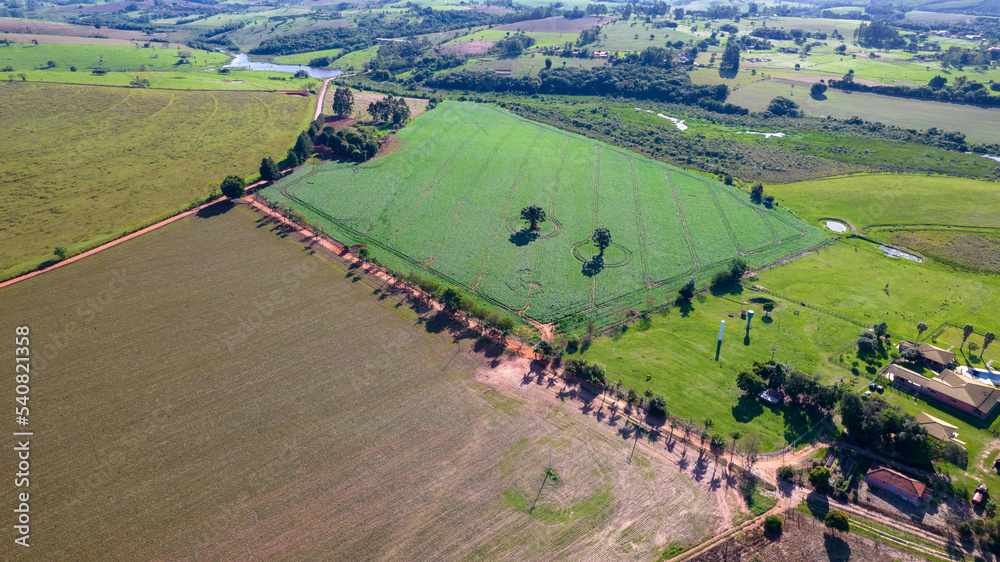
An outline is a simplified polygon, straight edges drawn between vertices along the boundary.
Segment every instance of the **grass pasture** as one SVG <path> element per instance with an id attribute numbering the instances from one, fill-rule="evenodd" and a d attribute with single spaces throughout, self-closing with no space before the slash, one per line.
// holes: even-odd
<path id="1" fill-rule="evenodd" d="M 871 174 L 839 177 L 795 183 L 768 185 L 765 190 L 803 219 L 812 222 L 825 218 L 840 218 L 848 220 L 860 231 L 881 225 L 888 226 L 945 225 L 1000 228 L 1000 216 L 994 210 L 1000 207 L 1000 184 L 961 178 L 899 174 Z"/>
<path id="2" fill-rule="evenodd" d="M 0 152 L 7 155 L 0 164 L 0 196 L 5 202 L 0 219 L 0 278 L 9 278 L 51 260 L 54 247 L 63 245 L 73 254 L 170 215 L 215 191 L 221 179 L 232 172 L 246 177 L 256 175 L 262 156 L 282 157 L 311 117 L 311 99 L 280 94 L 225 92 L 188 92 L 76 86 L 17 82 L 0 84 L 0 118 L 6 130 L 0 138 Z"/>
<path id="3" fill-rule="evenodd" d="M 706 296 L 694 300 L 689 307 L 674 307 L 664 314 L 652 316 L 652 326 L 646 329 L 635 323 L 623 336 L 597 338 L 589 349 L 579 354 L 583 358 L 605 364 L 609 381 L 623 380 L 623 388 L 631 388 L 642 394 L 647 388 L 664 397 L 671 415 L 684 419 L 693 419 L 700 425 L 705 416 L 713 419 L 712 434 L 727 435 L 738 428 L 742 433 L 756 432 L 761 436 L 767 450 L 779 448 L 792 441 L 819 420 L 795 406 L 766 407 L 756 397 L 745 398 L 735 384 L 737 374 L 757 361 L 765 362 L 773 356 L 775 360 L 794 365 L 805 372 L 819 374 L 825 384 L 853 377 L 849 370 L 827 360 L 831 353 L 847 344 L 862 327 L 836 316 L 762 293 L 743 291 L 740 295 Z M 718 361 L 715 357 L 720 320 L 726 320 L 725 337 Z M 756 310 L 751 329 L 748 333 L 739 313 L 745 308 Z M 763 313 L 761 300 L 771 300 L 777 304 L 769 317 Z M 673 301 L 677 294 L 666 294 L 660 299 Z"/>
<path id="4" fill-rule="evenodd" d="M 15 324 L 31 326 L 31 550 L 5 540 L 0 555 L 4 560 L 238 558 L 353 560 L 405 558 L 420 559 L 569 559 L 656 558 L 670 541 L 689 546 L 714 533 L 721 522 L 711 490 L 661 457 L 642 452 L 664 444 L 639 444 L 634 464 L 625 463 L 634 443 L 540 388 L 522 393 L 486 385 L 472 376 L 489 362 L 427 321 L 372 294 L 372 288 L 239 206 L 191 217 L 77 263 L 0 291 L 2 330 L 13 333 Z M 4 482 L 2 507 L 13 513 L 15 490 L 12 477 Z M 550 448 L 559 483 L 542 480 Z M 3 395 L 13 404 L 13 385 Z"/>
<path id="5" fill-rule="evenodd" d="M 972 229 L 945 227 L 885 227 L 872 229 L 869 234 L 878 239 L 887 241 L 895 245 L 907 248 L 936 261 L 975 271 L 996 274 L 1000 273 L 1000 230 L 992 229 Z"/>
<path id="6" fill-rule="evenodd" d="M 0 47 L 0 66 L 13 66 L 16 73 L 25 72 L 46 66 L 50 59 L 58 64 L 57 69 L 68 70 L 70 66 L 76 66 L 79 73 L 89 73 L 94 69 L 104 69 L 110 72 L 138 72 L 143 65 L 148 71 L 198 71 L 226 64 L 231 57 L 223 53 L 200 51 L 188 48 L 182 50 L 191 53 L 190 64 L 183 64 L 178 50 L 159 48 L 156 42 L 150 49 L 136 46 L 78 45 L 43 43 L 37 45 L 18 43 L 6 47 Z M 33 73 L 28 80 L 35 78 Z"/>
<path id="7" fill-rule="evenodd" d="M 396 153 L 359 165 L 344 163 L 311 164 L 263 191 L 265 198 L 285 201 L 347 243 L 366 243 L 377 259 L 396 269 L 427 272 L 512 311 L 520 311 L 541 322 L 551 322 L 585 311 L 603 321 L 618 308 L 641 305 L 646 290 L 674 290 L 691 276 L 704 280 L 738 254 L 756 266 L 811 247 L 826 239 L 819 229 L 806 225 L 782 208 L 768 209 L 750 204 L 746 192 L 570 133 L 516 117 L 494 106 L 446 101 L 396 134 L 404 145 Z M 607 251 L 604 268 L 589 276 L 582 263 L 598 252 L 588 240 L 594 227 L 609 227 L 615 242 Z M 550 217 L 535 240 L 518 235 L 520 208 L 534 204 L 542 206 Z"/>

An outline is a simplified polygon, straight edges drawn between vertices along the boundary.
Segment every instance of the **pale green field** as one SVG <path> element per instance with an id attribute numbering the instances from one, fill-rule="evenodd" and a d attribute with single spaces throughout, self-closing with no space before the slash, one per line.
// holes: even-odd
<path id="1" fill-rule="evenodd" d="M 606 64 L 606 60 L 601 58 L 595 59 L 566 58 L 556 57 L 548 57 L 533 54 L 520 57 L 516 59 L 500 59 L 493 57 L 478 59 L 471 59 L 465 64 L 458 68 L 450 71 L 464 70 L 477 71 L 483 71 L 508 70 L 516 77 L 536 76 L 544 67 L 545 60 L 548 58 L 552 60 L 553 67 L 596 68 Z"/>
<path id="2" fill-rule="evenodd" d="M 580 37 L 578 33 L 531 32 L 530 32 L 524 33 L 536 40 L 536 47 L 557 46 L 561 46 L 568 42 L 576 41 Z M 466 35 L 449 41 L 444 45 L 455 44 L 471 41 L 498 41 L 502 40 L 509 35 L 513 35 L 517 33 L 516 31 L 509 31 L 490 29 L 482 29 Z M 593 48 L 591 44 L 584 48 Z"/>
<path id="3" fill-rule="evenodd" d="M 269 17 L 276 16 L 305 16 L 313 11 L 309 9 L 285 7 L 271 10 L 240 13 L 227 13 L 215 15 L 186 25 L 190 27 L 217 27 L 224 26 L 228 24 L 243 21 L 251 21 L 263 24 Z"/>
<path id="4" fill-rule="evenodd" d="M 379 47 L 376 45 L 363 50 L 354 51 L 346 54 L 339 58 L 331 64 L 331 67 L 342 70 L 346 72 L 362 71 L 365 63 L 371 61 L 376 55 Z"/>
<path id="5" fill-rule="evenodd" d="M 28 82 L 57 83 L 89 85 L 126 86 L 137 77 L 149 80 L 149 88 L 177 90 L 248 90 L 271 91 L 307 91 L 318 88 L 322 81 L 313 78 L 291 79 L 291 73 L 241 70 L 235 70 L 224 76 L 214 71 L 188 72 L 109 72 L 102 77 L 88 72 L 74 72 L 58 70 L 41 70 L 24 72 Z M 12 81 L 21 81 L 16 75 Z M 272 81 L 269 77 L 280 78 Z"/>
<path id="6" fill-rule="evenodd" d="M 894 174 L 872 174 L 832 178 L 795 183 L 768 185 L 766 191 L 775 196 L 780 203 L 807 221 L 815 223 L 823 218 L 840 218 L 848 220 L 859 230 L 876 225 L 914 225 L 927 224 L 1000 227 L 1000 184 L 953 177 Z"/>
<path id="7" fill-rule="evenodd" d="M 41 43 L 37 45 L 20 43 L 5 47 L 0 46 L 0 67 L 13 66 L 15 72 L 24 72 L 46 66 L 48 61 L 53 60 L 58 66 L 54 69 L 46 69 L 42 72 L 69 70 L 69 66 L 76 66 L 79 72 L 86 73 L 95 68 L 104 68 L 110 71 L 123 71 L 136 72 L 142 66 L 151 71 L 194 71 L 222 65 L 229 61 L 229 56 L 222 53 L 183 48 L 183 52 L 192 53 L 188 60 L 192 64 L 179 64 L 182 59 L 179 55 L 180 50 L 159 48 L 158 44 L 153 43 L 153 48 L 143 48 L 131 46 L 77 45 Z"/>
<path id="8" fill-rule="evenodd" d="M 815 99 L 809 95 L 810 82 L 801 82 L 777 78 L 766 80 L 759 77 L 750 77 L 748 72 L 741 71 L 736 80 L 728 80 L 718 77 L 717 71 L 710 69 L 691 74 L 696 83 L 726 83 L 739 88 L 730 95 L 727 101 L 754 111 L 762 111 L 774 97 L 783 96 L 793 100 L 809 115 L 820 117 L 831 116 L 842 120 L 856 115 L 867 121 L 876 121 L 904 128 L 924 130 L 934 127 L 947 131 L 959 131 L 965 134 L 968 141 L 979 143 L 1000 143 L 1000 130 L 996 125 L 1000 116 L 1000 109 L 996 108 L 885 96 L 866 93 L 849 93 L 828 88 L 824 99 Z M 739 85 L 749 78 L 757 78 L 750 85 Z"/>
<path id="9" fill-rule="evenodd" d="M 634 51 L 640 51 L 650 46 L 664 47 L 667 41 L 671 42 L 682 41 L 686 44 L 692 41 L 696 42 L 709 36 L 711 32 L 705 33 L 703 29 L 696 33 L 692 33 L 690 24 L 680 23 L 678 28 L 664 28 L 654 29 L 651 24 L 646 24 L 641 20 L 633 19 L 627 22 L 616 21 L 602 28 L 602 37 L 596 44 L 587 45 L 590 49 L 627 52 Z M 650 41 L 650 34 L 656 36 Z"/>

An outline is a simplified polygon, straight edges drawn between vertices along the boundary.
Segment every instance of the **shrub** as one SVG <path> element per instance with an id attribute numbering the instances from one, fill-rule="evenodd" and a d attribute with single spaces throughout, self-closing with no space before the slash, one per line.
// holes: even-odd
<path id="1" fill-rule="evenodd" d="M 817 490 L 822 491 L 828 490 L 830 486 L 829 480 L 830 480 L 832 473 L 830 469 L 824 466 L 820 466 L 812 469 L 809 474 L 809 481 Z"/>
<path id="2" fill-rule="evenodd" d="M 778 468 L 777 472 L 777 476 L 782 479 L 791 482 L 795 476 L 795 472 L 794 468 L 788 465 L 783 465 Z"/>
<path id="3" fill-rule="evenodd" d="M 779 534 L 782 532 L 783 524 L 783 520 L 781 516 L 777 515 L 769 515 L 765 518 L 764 527 L 765 531 L 769 533 L 775 534 Z"/>

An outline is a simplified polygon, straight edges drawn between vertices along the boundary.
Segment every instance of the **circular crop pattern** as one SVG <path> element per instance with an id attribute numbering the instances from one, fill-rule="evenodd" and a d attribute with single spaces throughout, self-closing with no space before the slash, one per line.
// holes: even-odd
<path id="1" fill-rule="evenodd" d="M 605 249 L 603 268 L 616 267 L 623 267 L 629 264 L 633 261 L 633 255 L 632 251 L 622 245 L 613 242 L 609 247 Z M 575 258 L 582 263 L 587 263 L 591 257 L 584 255 L 588 248 L 592 251 L 592 255 L 596 255 L 598 251 L 592 240 L 589 239 L 575 243 L 572 249 L 572 253 Z"/>
<path id="2" fill-rule="evenodd" d="M 536 240 L 543 240 L 555 237 L 561 233 L 563 228 L 560 222 L 556 219 L 552 217 L 547 217 L 545 221 L 538 224 L 539 231 L 536 231 L 537 236 Z M 523 229 L 527 228 L 527 222 L 519 216 L 507 217 L 504 222 L 505 229 L 511 234 L 517 234 Z"/>

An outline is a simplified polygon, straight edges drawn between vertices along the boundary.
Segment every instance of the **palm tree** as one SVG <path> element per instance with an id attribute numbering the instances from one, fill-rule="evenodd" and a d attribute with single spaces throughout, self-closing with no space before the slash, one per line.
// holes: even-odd
<path id="1" fill-rule="evenodd" d="M 970 324 L 966 324 L 963 328 L 963 341 L 960 347 L 960 351 L 965 344 L 967 339 L 971 336 L 974 331 L 974 327 Z"/>
<path id="2" fill-rule="evenodd" d="M 734 451 L 735 451 L 736 444 L 742 436 L 742 434 L 739 430 L 735 430 L 729 434 L 732 440 L 731 455 L 730 463 L 732 463 Z"/>
<path id="3" fill-rule="evenodd" d="M 673 436 L 673 430 L 675 430 L 679 425 L 679 424 L 676 420 L 672 419 L 669 425 L 671 429 L 671 439 Z"/>
<path id="4" fill-rule="evenodd" d="M 715 422 L 711 419 L 713 418 L 706 417 L 704 418 L 703 419 L 703 423 L 706 430 L 709 430 L 714 423 Z"/>
<path id="5" fill-rule="evenodd" d="M 917 325 L 918 333 L 918 338 L 922 336 L 922 333 L 926 331 L 928 329 L 928 325 L 927 324 L 923 322 L 919 322 Z"/>
<path id="6" fill-rule="evenodd" d="M 538 230 L 537 223 L 546 221 L 546 214 L 543 208 L 536 205 L 532 205 L 521 209 L 521 219 L 529 222 L 531 231 Z"/>
<path id="7" fill-rule="evenodd" d="M 984 336 L 984 341 L 982 349 L 980 356 L 980 360 L 981 359 L 987 348 L 995 339 L 995 335 L 992 331 L 987 331 Z"/>

